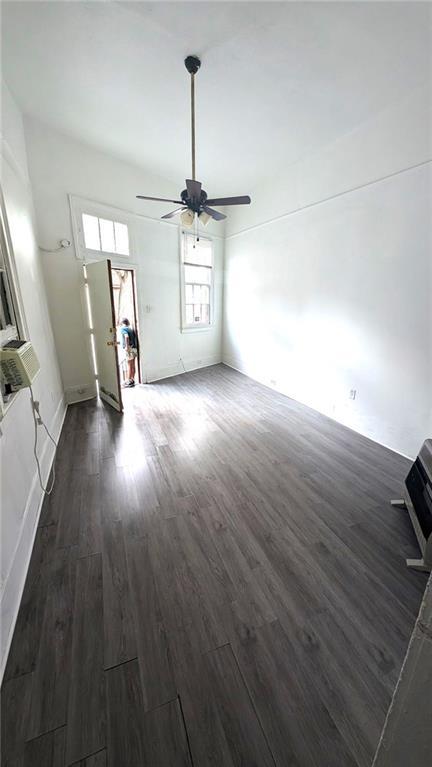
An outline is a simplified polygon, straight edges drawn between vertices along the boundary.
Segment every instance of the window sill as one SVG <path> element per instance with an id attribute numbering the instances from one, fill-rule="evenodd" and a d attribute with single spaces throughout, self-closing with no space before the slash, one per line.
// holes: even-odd
<path id="1" fill-rule="evenodd" d="M 214 326 L 214 325 L 210 324 L 210 325 L 191 327 L 187 326 L 181 328 L 181 332 L 184 334 L 202 332 L 207 332 L 212 330 Z"/>

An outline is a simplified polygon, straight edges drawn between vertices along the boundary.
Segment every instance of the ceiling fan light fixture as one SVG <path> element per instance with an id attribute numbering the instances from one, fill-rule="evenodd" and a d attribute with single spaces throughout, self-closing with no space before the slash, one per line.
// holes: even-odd
<path id="1" fill-rule="evenodd" d="M 199 215 L 199 220 L 202 225 L 207 226 L 207 225 L 211 219 L 211 216 L 207 213 L 205 211 L 201 211 Z"/>
<path id="2" fill-rule="evenodd" d="M 193 224 L 195 215 L 193 211 L 189 209 L 187 209 L 182 212 L 180 217 L 182 225 L 186 227 L 191 227 Z"/>

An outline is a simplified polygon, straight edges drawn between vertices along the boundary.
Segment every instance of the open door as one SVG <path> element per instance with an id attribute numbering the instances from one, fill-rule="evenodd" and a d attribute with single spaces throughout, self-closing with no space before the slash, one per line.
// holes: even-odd
<path id="1" fill-rule="evenodd" d="M 115 317 L 114 313 L 111 268 L 111 263 L 108 259 L 85 265 L 86 269 L 94 337 L 99 389 L 100 397 L 118 411 L 122 413 L 123 409 L 118 366 Z"/>

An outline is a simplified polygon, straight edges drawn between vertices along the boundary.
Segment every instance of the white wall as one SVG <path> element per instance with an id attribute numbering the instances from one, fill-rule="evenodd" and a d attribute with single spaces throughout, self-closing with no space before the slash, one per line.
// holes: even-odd
<path id="1" fill-rule="evenodd" d="M 30 340 L 34 345 L 42 368 L 34 384 L 35 397 L 41 402 L 41 412 L 54 437 L 58 436 L 64 415 L 63 391 L 58 369 L 41 268 L 34 232 L 33 205 L 28 176 L 23 127 L 20 113 L 5 85 L 2 83 L 2 131 L 1 152 L 2 166 L 1 179 L 19 283 Z M 42 493 L 37 478 L 33 449 L 33 425 L 28 390 L 24 389 L 14 400 L 0 425 L 1 477 L 1 676 L 3 669 L 20 601 L 42 499 Z M 42 461 L 44 481 L 47 476 L 53 456 L 52 445 L 40 429 L 39 455 Z"/>
<path id="2" fill-rule="evenodd" d="M 223 240 L 219 237 L 214 239 L 216 260 L 215 325 L 209 331 L 183 334 L 180 329 L 179 249 L 178 226 L 160 222 L 159 217 L 170 210 L 170 206 L 138 201 L 135 196 L 140 193 L 177 199 L 183 179 L 176 185 L 77 142 L 32 119 L 26 122 L 26 137 L 30 172 L 40 236 L 40 245 L 47 248 L 55 247 L 61 238 L 73 239 L 68 198 L 69 193 L 137 214 L 131 224 L 135 250 L 132 260 L 137 264 L 137 286 L 140 324 L 142 359 L 145 374 L 149 380 L 183 372 L 180 356 L 188 370 L 221 361 L 223 257 Z M 80 296 L 82 281 L 82 267 L 73 247 L 58 254 L 42 254 L 50 308 L 63 381 L 68 401 L 90 396 L 94 391 L 94 381 L 86 345 L 86 319 Z M 152 310 L 145 312 L 147 304 Z"/>
<path id="3" fill-rule="evenodd" d="M 255 191 L 250 210 L 236 210 L 230 217 L 225 252 L 224 360 L 238 369 L 374 439 L 412 457 L 432 430 L 432 333 L 431 170 L 425 162 L 431 158 L 430 99 L 427 90 L 418 89 L 405 104 L 395 105 L 318 155 L 286 170 L 284 177 L 272 180 L 272 185 Z M 355 401 L 348 398 L 352 388 L 357 392 Z"/>

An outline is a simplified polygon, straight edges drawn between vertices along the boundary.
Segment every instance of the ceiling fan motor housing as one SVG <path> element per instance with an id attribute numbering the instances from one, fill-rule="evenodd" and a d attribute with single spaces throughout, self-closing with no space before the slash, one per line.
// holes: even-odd
<path id="1" fill-rule="evenodd" d="M 181 193 L 181 199 L 187 207 L 197 213 L 199 213 L 203 205 L 205 205 L 208 197 L 207 193 L 203 190 L 201 190 L 200 198 L 189 197 L 187 189 L 184 189 Z"/>

